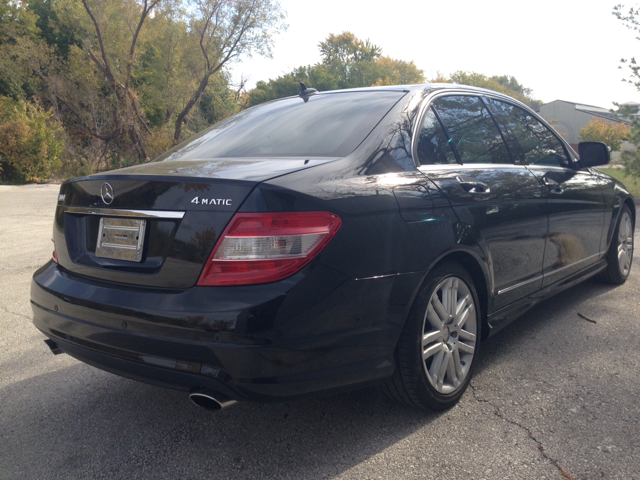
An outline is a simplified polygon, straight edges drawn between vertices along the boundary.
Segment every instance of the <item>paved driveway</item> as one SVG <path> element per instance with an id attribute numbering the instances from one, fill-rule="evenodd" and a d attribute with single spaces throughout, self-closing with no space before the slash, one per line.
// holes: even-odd
<path id="1" fill-rule="evenodd" d="M 51 257 L 50 236 L 57 186 L 0 187 L 0 478 L 21 479 L 68 478 L 148 479 L 251 478 L 306 478 L 615 479 L 640 478 L 640 264 L 637 255 L 630 280 L 618 289 L 588 281 L 540 305 L 484 344 L 479 366 L 470 388 L 458 406 L 444 413 L 428 414 L 393 404 L 372 388 L 338 396 L 274 405 L 240 404 L 217 414 L 192 406 L 185 394 L 142 384 L 89 367 L 65 355 L 52 355 L 31 323 L 29 284 L 32 272 Z M 585 321 L 578 312 L 597 322 Z"/>

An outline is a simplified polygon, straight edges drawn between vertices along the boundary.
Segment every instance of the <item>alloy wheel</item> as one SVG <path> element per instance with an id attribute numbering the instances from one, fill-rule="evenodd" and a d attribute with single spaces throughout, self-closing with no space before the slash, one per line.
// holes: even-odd
<path id="1" fill-rule="evenodd" d="M 618 231 L 618 248 L 617 254 L 620 273 L 624 276 L 628 275 L 631 265 L 633 254 L 633 224 L 630 215 L 628 211 L 624 211 L 620 223 Z"/>
<path id="2" fill-rule="evenodd" d="M 463 383 L 470 370 L 476 346 L 477 335 L 476 307 L 473 295 L 463 279 L 451 275 L 439 283 L 431 297 L 423 320 L 422 357 L 424 370 L 431 385 L 439 394 L 450 394 L 456 391 Z"/>

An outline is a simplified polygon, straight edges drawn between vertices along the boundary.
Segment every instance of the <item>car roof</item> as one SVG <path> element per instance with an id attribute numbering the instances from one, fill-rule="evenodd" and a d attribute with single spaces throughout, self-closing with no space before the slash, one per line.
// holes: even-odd
<path id="1" fill-rule="evenodd" d="M 426 83 L 422 84 L 396 85 L 383 86 L 365 87 L 324 91 L 319 91 L 318 94 L 330 94 L 356 92 L 394 91 L 405 92 L 409 92 L 429 90 L 450 90 L 458 92 L 462 90 L 471 92 L 484 93 L 488 93 L 521 103 L 512 97 L 496 91 L 478 87 L 452 83 Z"/>

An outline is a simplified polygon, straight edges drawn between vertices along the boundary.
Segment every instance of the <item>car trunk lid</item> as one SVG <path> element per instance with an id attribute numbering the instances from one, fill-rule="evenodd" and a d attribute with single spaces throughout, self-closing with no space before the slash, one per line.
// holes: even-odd
<path id="1" fill-rule="evenodd" d="M 195 285 L 205 263 L 219 236 L 252 189 L 261 181 L 332 160 L 328 159 L 289 159 L 285 160 L 265 159 L 168 162 L 152 163 L 128 168 L 105 174 L 79 178 L 64 183 L 61 187 L 54 228 L 54 237 L 59 265 L 70 272 L 111 282 L 158 288 L 184 289 Z"/>

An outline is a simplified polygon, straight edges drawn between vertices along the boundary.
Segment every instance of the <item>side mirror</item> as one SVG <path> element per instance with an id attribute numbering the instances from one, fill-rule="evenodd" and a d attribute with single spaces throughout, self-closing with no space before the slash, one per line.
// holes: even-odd
<path id="1" fill-rule="evenodd" d="M 609 147 L 605 144 L 601 142 L 579 142 L 579 155 L 583 164 L 588 167 L 592 167 L 609 164 L 610 159 L 610 154 Z"/>

